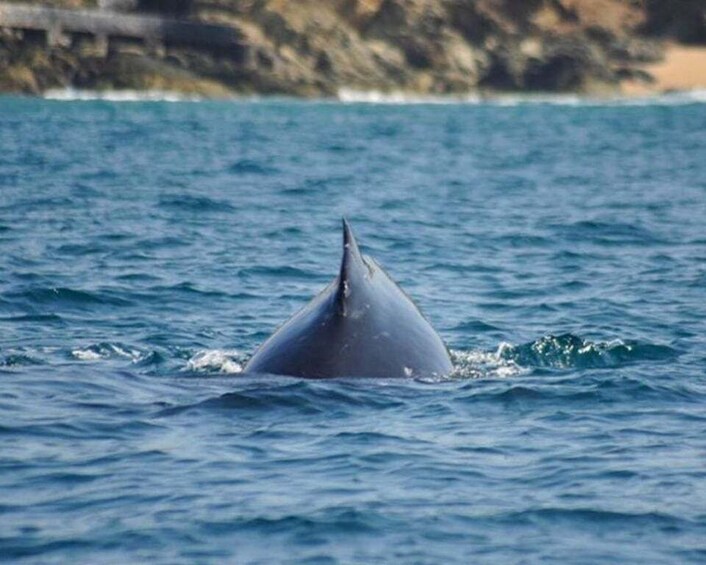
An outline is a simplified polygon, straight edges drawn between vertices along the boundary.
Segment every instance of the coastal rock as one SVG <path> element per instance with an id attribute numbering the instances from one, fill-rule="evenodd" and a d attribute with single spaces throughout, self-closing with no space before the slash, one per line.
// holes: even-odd
<path id="1" fill-rule="evenodd" d="M 101 2 L 102 8 L 213 23 L 234 28 L 243 37 L 242 47 L 216 52 L 185 46 L 142 44 L 112 39 L 104 46 L 89 37 L 72 37 L 62 44 L 48 45 L 41 33 L 4 30 L 0 36 L 0 90 L 40 94 L 44 89 L 68 86 L 91 88 L 169 88 L 216 97 L 233 93 L 275 93 L 302 96 L 335 96 L 343 89 L 418 94 L 466 94 L 475 92 L 524 91 L 603 92 L 618 89 L 624 79 L 650 80 L 644 65 L 661 59 L 664 39 L 706 43 L 706 19 L 702 2 L 685 0 L 683 11 L 667 10 L 662 2 L 627 3 L 620 0 L 405 0 L 334 0 L 324 3 L 313 0 L 181 0 L 177 3 L 143 0 Z M 34 3 L 68 8 L 91 7 L 96 4 L 87 0 L 54 0 Z"/>

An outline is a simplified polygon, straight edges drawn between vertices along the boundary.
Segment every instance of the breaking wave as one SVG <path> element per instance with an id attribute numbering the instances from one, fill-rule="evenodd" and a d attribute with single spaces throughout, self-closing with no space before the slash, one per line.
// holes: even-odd
<path id="1" fill-rule="evenodd" d="M 574 368 L 610 368 L 641 361 L 673 360 L 677 355 L 677 351 L 667 346 L 628 341 L 618 339 L 607 342 L 595 342 L 581 338 L 572 334 L 563 334 L 558 336 L 550 335 L 522 345 L 500 344 L 497 353 L 497 357 L 508 362 L 512 362 L 524 367 L 569 369 Z"/>
<path id="2" fill-rule="evenodd" d="M 617 96 L 595 97 L 573 94 L 535 93 L 511 94 L 491 94 L 476 92 L 452 95 L 431 95 L 397 91 L 361 90 L 341 88 L 334 99 L 319 99 L 311 102 L 339 102 L 347 104 L 429 105 L 454 105 L 458 104 L 500 106 L 509 107 L 531 105 L 545 105 L 586 107 L 675 106 L 706 103 L 706 89 L 698 89 L 640 96 Z M 84 101 L 131 102 L 199 102 L 213 100 L 207 97 L 170 91 L 154 90 L 141 91 L 137 90 L 87 90 L 67 88 L 63 89 L 50 89 L 44 92 L 43 97 L 48 100 L 57 101 Z M 221 100 L 233 103 L 265 103 L 292 100 L 286 97 L 234 96 Z"/>
<path id="3" fill-rule="evenodd" d="M 451 350 L 450 352 L 454 369 L 449 378 L 456 379 L 487 378 L 501 378 L 514 377 L 528 372 L 527 368 L 523 367 L 511 359 L 505 359 L 496 353 L 479 350 L 471 350 L 467 351 L 459 350 Z"/>
<path id="4" fill-rule="evenodd" d="M 699 103 L 706 103 L 706 89 L 699 89 L 641 96 L 620 96 L 594 97 L 575 94 L 532 93 L 516 94 L 485 94 L 470 92 L 466 94 L 450 95 L 422 95 L 398 91 L 384 92 L 375 90 L 365 91 L 342 88 L 337 95 L 337 100 L 344 103 L 385 104 L 397 105 L 434 104 L 460 104 L 506 106 L 540 105 L 609 107 L 616 106 L 674 106 Z"/>
<path id="5" fill-rule="evenodd" d="M 500 379 L 518 377 L 532 373 L 537 369 L 571 370 L 578 369 L 614 368 L 647 361 L 656 362 L 674 360 L 680 353 L 670 346 L 618 339 L 605 342 L 587 340 L 573 334 L 546 335 L 534 341 L 517 345 L 502 342 L 495 350 L 469 349 L 451 349 L 450 353 L 454 368 L 451 375 L 419 379 L 425 382 L 470 379 Z M 145 368 L 149 372 L 156 370 L 161 374 L 194 373 L 198 375 L 238 375 L 242 372 L 250 356 L 239 349 L 214 349 L 152 348 L 115 342 L 101 342 L 64 350 L 50 348 L 6 350 L 0 357 L 0 366 L 8 367 L 52 363 L 52 357 L 59 355 L 81 362 L 120 362 Z"/>
<path id="6" fill-rule="evenodd" d="M 86 90 L 70 88 L 63 89 L 50 89 L 44 92 L 43 97 L 48 100 L 63 101 L 98 101 L 121 102 L 198 102 L 206 99 L 202 96 L 186 94 L 177 92 L 157 90 L 148 90 L 144 91 L 136 90 Z"/>
<path id="7" fill-rule="evenodd" d="M 242 372 L 246 360 L 245 356 L 236 350 L 204 349 L 197 352 L 188 359 L 185 369 L 187 371 L 203 373 L 215 373 L 236 374 Z"/>
<path id="8" fill-rule="evenodd" d="M 75 359 L 81 361 L 95 361 L 111 359 L 125 359 L 135 363 L 142 361 L 150 354 L 148 353 L 124 344 L 103 342 L 101 343 L 93 344 L 83 347 L 72 349 L 71 356 Z"/>

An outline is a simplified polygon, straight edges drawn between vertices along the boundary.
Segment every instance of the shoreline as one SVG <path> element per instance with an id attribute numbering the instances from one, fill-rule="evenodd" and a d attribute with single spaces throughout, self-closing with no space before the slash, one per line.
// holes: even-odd
<path id="1" fill-rule="evenodd" d="M 689 89 L 663 91 L 647 90 L 624 92 L 606 95 L 543 92 L 501 93 L 475 92 L 462 95 L 429 96 L 415 93 L 345 90 L 332 97 L 305 97 L 290 95 L 250 94 L 213 97 L 175 91 L 152 89 L 139 90 L 133 89 L 51 89 L 39 95 L 0 93 L 0 96 L 63 102 L 83 102 L 100 101 L 116 103 L 160 102 L 183 103 L 211 102 L 260 103 L 293 102 L 298 103 L 356 105 L 362 104 L 375 105 L 484 105 L 502 106 L 537 105 L 578 106 L 636 106 L 652 104 L 681 104 L 706 103 L 706 88 L 698 87 Z"/>
<path id="2" fill-rule="evenodd" d="M 111 89 L 51 88 L 36 96 L 44 99 L 62 101 L 102 100 L 113 102 L 149 102 L 252 101 L 295 100 L 305 102 L 323 102 L 349 104 L 387 104 L 391 105 L 422 104 L 488 104 L 509 106 L 521 104 L 590 105 L 636 105 L 660 101 L 666 103 L 693 103 L 706 102 L 706 47 L 669 44 L 664 46 L 664 57 L 660 61 L 639 67 L 651 80 L 625 80 L 612 92 L 601 93 L 563 92 L 540 92 L 536 91 L 510 92 L 486 90 L 476 90 L 458 94 L 434 95 L 409 91 L 389 91 L 374 89 L 341 88 L 335 96 L 306 96 L 283 94 L 255 93 L 241 94 L 224 92 L 200 92 L 196 89 L 143 88 Z M 4 92 L 5 96 L 21 95 L 20 93 Z"/>
<path id="3" fill-rule="evenodd" d="M 293 100 L 358 104 L 484 104 L 507 105 L 527 104 L 594 105 L 619 104 L 623 105 L 653 103 L 656 99 L 670 103 L 700 102 L 706 99 L 706 47 L 671 44 L 663 44 L 663 56 L 659 61 L 638 65 L 639 74 L 623 81 L 611 88 L 570 91 L 504 90 L 471 87 L 468 91 L 444 94 L 433 94 L 413 89 L 390 89 L 375 87 L 342 86 L 331 93 L 270 92 L 254 90 L 239 92 L 194 74 L 185 72 L 175 73 L 163 65 L 148 69 L 152 73 L 150 80 L 138 81 L 135 85 L 124 84 L 117 88 L 109 81 L 97 87 L 90 86 L 85 88 L 73 86 L 43 88 L 34 93 L 23 90 L 6 89 L 0 94 L 8 96 L 34 96 L 51 100 L 104 100 L 114 102 L 153 101 L 182 102 L 214 101 Z"/>

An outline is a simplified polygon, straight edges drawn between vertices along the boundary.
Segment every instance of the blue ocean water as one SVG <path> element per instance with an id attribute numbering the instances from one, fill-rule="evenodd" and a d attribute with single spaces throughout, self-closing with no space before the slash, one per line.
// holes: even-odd
<path id="1" fill-rule="evenodd" d="M 278 101 L 171 103 L 163 102 L 57 101 L 1 98 L 0 111 L 0 560 L 27 563 L 698 563 L 706 559 L 706 104 L 666 98 L 639 105 L 612 103 L 351 104 Z M 456 369 L 449 378 L 407 381 L 359 379 L 324 381 L 238 374 L 255 347 L 336 275 L 341 251 L 340 219 L 350 219 L 364 251 L 375 257 L 418 303 L 453 351 Z"/>

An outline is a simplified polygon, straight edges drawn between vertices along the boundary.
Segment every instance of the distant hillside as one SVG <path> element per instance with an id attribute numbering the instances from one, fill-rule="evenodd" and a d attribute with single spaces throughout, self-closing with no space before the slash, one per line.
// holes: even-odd
<path id="1" fill-rule="evenodd" d="M 423 94 L 454 94 L 474 92 L 533 91 L 600 93 L 617 92 L 627 84 L 651 88 L 650 65 L 663 59 L 665 44 L 706 45 L 706 2 L 700 0 L 404 0 L 102 0 L 51 0 L 32 4 L 74 8 L 105 7 L 236 26 L 247 40 L 245 50 L 215 53 L 192 48 L 144 46 L 114 41 L 107 52 L 94 49 L 88 37 L 48 48 L 36 35 L 6 30 L 0 32 L 0 86 L 1 90 L 34 93 L 64 85 L 88 88 L 154 88 L 204 93 L 217 96 L 232 93 L 278 93 L 305 96 L 334 96 L 342 89 Z"/>

